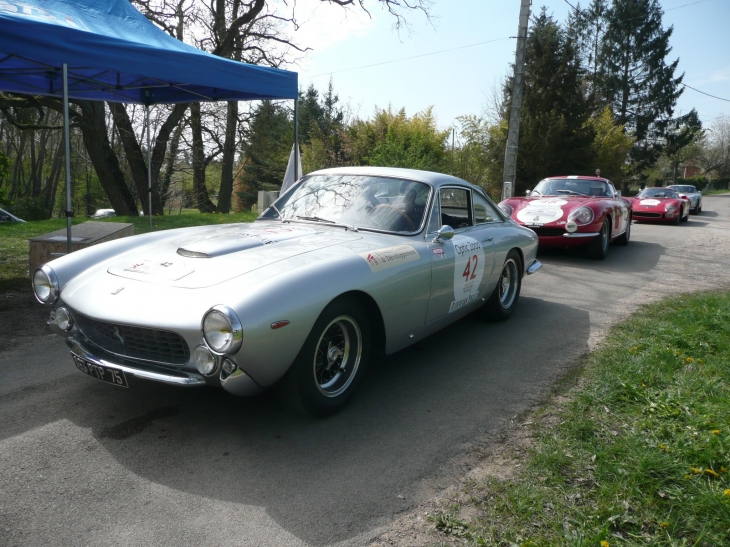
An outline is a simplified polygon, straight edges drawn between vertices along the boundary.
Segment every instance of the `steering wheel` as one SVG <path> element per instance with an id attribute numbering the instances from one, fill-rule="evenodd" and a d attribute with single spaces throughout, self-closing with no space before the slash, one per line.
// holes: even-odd
<path id="1" fill-rule="evenodd" d="M 370 210 L 370 214 L 374 215 L 378 209 L 385 210 L 391 210 L 395 212 L 402 218 L 406 221 L 411 231 L 415 231 L 415 226 L 409 216 L 405 212 L 400 209 L 389 204 L 379 204 L 379 205 Z"/>

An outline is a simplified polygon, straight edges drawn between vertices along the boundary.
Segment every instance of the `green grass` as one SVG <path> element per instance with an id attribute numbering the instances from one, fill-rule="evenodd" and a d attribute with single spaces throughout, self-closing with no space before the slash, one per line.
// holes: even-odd
<path id="1" fill-rule="evenodd" d="M 712 195 L 725 194 L 730 193 L 730 189 L 718 189 L 720 190 L 715 190 L 703 191 L 703 195 Z"/>
<path id="2" fill-rule="evenodd" d="M 730 545 L 730 359 L 730 294 L 706 294 L 676 298 L 650 306 L 613 330 L 601 349 L 591 355 L 565 402 L 547 406 L 531 419 L 535 443 L 515 478 L 466 486 L 466 493 L 482 515 L 469 524 L 458 520 L 454 511 L 431 518 L 441 533 L 467 540 L 471 545 L 518 546 L 633 546 Z M 558 414 L 558 424 L 550 427 L 547 417 Z"/>
<path id="3" fill-rule="evenodd" d="M 29 277 L 28 270 L 29 239 L 47 233 L 66 228 L 66 218 L 60 218 L 43 221 L 39 221 L 6 225 L 0 225 L 0 291 L 20 285 L 26 285 Z M 256 217 L 254 213 L 215 214 L 203 214 L 193 211 L 187 211 L 180 214 L 153 217 L 153 230 L 162 230 L 192 226 L 253 221 Z M 134 223 L 135 234 L 145 233 L 149 231 L 149 217 L 111 217 L 100 221 Z M 72 218 L 72 224 L 78 224 L 94 219 L 82 218 Z"/>

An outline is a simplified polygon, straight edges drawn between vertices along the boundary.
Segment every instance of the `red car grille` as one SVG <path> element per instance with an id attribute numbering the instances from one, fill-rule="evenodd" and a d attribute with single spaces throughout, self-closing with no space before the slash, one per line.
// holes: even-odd
<path id="1" fill-rule="evenodd" d="M 660 218 L 664 215 L 660 214 L 662 213 L 644 212 L 634 210 L 633 214 L 634 218 L 638 218 L 642 217 L 647 218 Z"/>
<path id="2" fill-rule="evenodd" d="M 170 331 L 110 323 L 90 318 L 76 312 L 72 312 L 72 317 L 83 334 L 94 344 L 111 353 L 129 358 L 175 365 L 183 365 L 188 362 L 190 355 L 188 346 L 184 339 L 178 334 Z"/>
<path id="3" fill-rule="evenodd" d="M 531 227 L 529 228 L 534 231 L 538 236 L 562 236 L 565 232 L 565 230 L 560 228 Z"/>

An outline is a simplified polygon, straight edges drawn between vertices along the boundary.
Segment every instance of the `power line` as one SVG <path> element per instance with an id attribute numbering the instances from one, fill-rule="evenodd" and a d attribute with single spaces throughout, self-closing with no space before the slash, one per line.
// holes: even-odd
<path id="1" fill-rule="evenodd" d="M 308 77 L 313 78 L 351 71 L 404 61 L 459 50 L 510 39 L 517 38 L 515 37 L 505 37 L 497 39 L 471 44 L 422 54 L 403 58 L 390 60 L 377 63 L 333 71 L 328 72 L 315 75 Z"/>
<path id="2" fill-rule="evenodd" d="M 730 99 L 727 99 L 715 96 L 699 90 L 693 87 L 686 84 L 682 83 L 683 86 L 690 89 L 707 96 L 720 100 L 728 102 L 730 102 Z"/>

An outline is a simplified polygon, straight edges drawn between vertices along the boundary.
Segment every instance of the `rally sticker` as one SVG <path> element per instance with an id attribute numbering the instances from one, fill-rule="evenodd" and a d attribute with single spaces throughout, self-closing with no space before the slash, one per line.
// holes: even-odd
<path id="1" fill-rule="evenodd" d="M 454 285 L 454 301 L 450 304 L 449 314 L 479 299 L 479 289 L 484 271 L 484 252 L 481 243 L 475 239 L 463 236 L 455 236 L 452 240 L 455 252 Z"/>
<path id="2" fill-rule="evenodd" d="M 440 247 L 436 247 L 438 248 L 432 248 L 431 251 L 435 258 L 436 259 L 441 259 L 445 258 L 445 249 Z"/>
<path id="3" fill-rule="evenodd" d="M 124 271 L 164 278 L 172 281 L 176 281 L 192 273 L 194 270 L 181 261 L 162 261 L 164 262 L 145 260 L 141 260 L 124 267 Z"/>
<path id="4" fill-rule="evenodd" d="M 416 249 L 409 245 L 401 245 L 360 253 L 360 255 L 369 265 L 373 273 L 377 272 L 399 265 L 418 260 L 420 257 Z"/>
<path id="5" fill-rule="evenodd" d="M 640 205 L 645 206 L 656 206 L 662 203 L 658 200 L 654 199 L 643 199 L 640 201 Z"/>
<path id="6" fill-rule="evenodd" d="M 553 222 L 560 219 L 564 214 L 562 206 L 568 203 L 565 199 L 554 198 L 531 200 L 526 207 L 517 212 L 517 219 L 526 224 L 543 224 Z"/>

